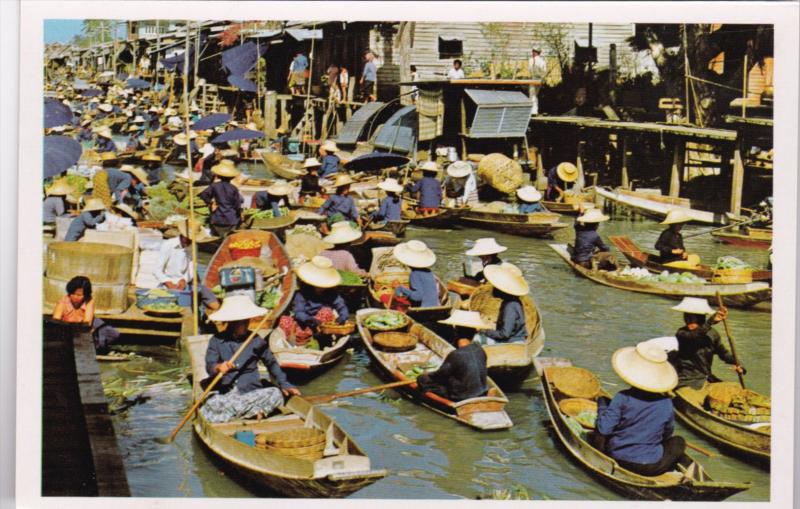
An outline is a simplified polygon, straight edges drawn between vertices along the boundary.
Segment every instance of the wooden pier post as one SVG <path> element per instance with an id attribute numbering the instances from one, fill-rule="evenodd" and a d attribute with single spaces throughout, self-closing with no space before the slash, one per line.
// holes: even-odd
<path id="1" fill-rule="evenodd" d="M 276 121 L 277 99 L 277 95 L 276 91 L 267 91 L 265 95 L 264 117 L 265 125 L 265 130 L 269 138 L 274 138 L 276 134 Z"/>
<path id="2" fill-rule="evenodd" d="M 678 197 L 680 192 L 680 185 L 683 174 L 685 155 L 685 142 L 681 139 L 676 139 L 674 144 L 673 155 L 673 161 L 671 169 L 669 192 L 669 197 Z"/>
<path id="3" fill-rule="evenodd" d="M 741 212 L 741 207 L 744 173 L 744 168 L 741 153 L 741 148 L 737 145 L 734 150 L 733 158 L 732 171 L 731 196 L 730 212 L 735 216 L 739 216 Z"/>
<path id="4" fill-rule="evenodd" d="M 628 137 L 623 134 L 620 134 L 622 141 L 621 148 L 622 146 L 622 156 L 621 177 L 620 186 L 625 189 L 630 189 L 629 177 L 628 172 L 629 159 L 628 142 Z"/>

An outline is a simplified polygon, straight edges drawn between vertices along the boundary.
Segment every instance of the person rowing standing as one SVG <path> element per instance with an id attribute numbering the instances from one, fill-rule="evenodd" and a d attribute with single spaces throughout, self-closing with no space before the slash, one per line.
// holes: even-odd
<path id="1" fill-rule="evenodd" d="M 223 237 L 236 228 L 241 220 L 242 206 L 243 200 L 239 191 L 231 182 L 240 173 L 231 160 L 223 160 L 211 170 L 220 179 L 211 184 L 198 195 L 208 206 L 214 203 L 209 221 L 214 234 Z"/>

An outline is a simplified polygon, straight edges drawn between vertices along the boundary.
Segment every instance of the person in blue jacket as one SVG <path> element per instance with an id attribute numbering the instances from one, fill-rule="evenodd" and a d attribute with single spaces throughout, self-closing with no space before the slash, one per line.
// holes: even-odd
<path id="1" fill-rule="evenodd" d="M 595 433 L 590 436 L 590 442 L 597 448 L 614 459 L 623 468 L 645 476 L 656 476 L 675 469 L 676 463 L 688 467 L 692 460 L 685 455 L 686 442 L 682 437 L 674 436 L 674 413 L 672 401 L 668 395 L 678 384 L 678 374 L 669 362 L 664 348 L 649 342 L 643 342 L 634 347 L 624 347 L 614 353 L 611 360 L 613 369 L 630 387 L 617 393 L 610 401 L 603 397 L 599 398 Z"/>
<path id="2" fill-rule="evenodd" d="M 436 263 L 436 255 L 428 248 L 424 242 L 417 240 L 413 240 L 396 245 L 393 250 L 393 256 L 402 263 L 410 268 L 409 281 L 409 287 L 399 286 L 395 289 L 395 295 L 407 298 L 410 302 L 411 307 L 434 307 L 440 305 L 438 284 L 434 275 L 430 268 Z"/>
<path id="3" fill-rule="evenodd" d="M 327 178 L 335 174 L 339 171 L 340 157 L 335 153 L 339 151 L 336 143 L 331 140 L 326 140 L 320 147 L 319 151 L 321 162 L 321 168 L 319 174 L 320 178 Z"/>
<path id="4" fill-rule="evenodd" d="M 516 192 L 517 196 L 520 201 L 517 208 L 517 212 L 521 214 L 529 214 L 537 212 L 548 212 L 541 203 L 542 194 L 534 187 L 529 185 L 519 188 Z"/>
<path id="5" fill-rule="evenodd" d="M 80 215 L 73 219 L 64 238 L 65 241 L 72 242 L 80 240 L 87 228 L 95 228 L 100 223 L 104 221 L 105 217 L 104 213 L 106 208 L 102 201 L 96 198 L 90 198 L 86 203 Z"/>
<path id="6" fill-rule="evenodd" d="M 592 208 L 583 213 L 576 219 L 574 227 L 576 236 L 574 245 L 571 255 L 571 261 L 588 269 L 593 269 L 595 264 L 599 270 L 615 270 L 617 265 L 614 256 L 610 253 L 610 249 L 603 241 L 597 231 L 599 223 L 610 219 L 597 208 Z"/>
<path id="7" fill-rule="evenodd" d="M 361 227 L 362 224 L 358 209 L 353 198 L 349 195 L 350 191 L 350 186 L 354 181 L 347 175 L 341 174 L 336 176 L 336 180 L 333 186 L 336 190 L 336 194 L 330 195 L 316 213 L 323 215 L 327 218 L 326 224 L 321 227 L 322 232 L 326 234 L 330 232 L 330 225 L 343 220 L 351 221 Z"/>
<path id="8" fill-rule="evenodd" d="M 257 192 L 253 197 L 253 203 L 254 207 L 260 210 L 272 210 L 274 219 L 282 216 L 280 205 L 287 206 L 287 197 L 292 190 L 291 186 L 284 182 L 276 182 L 270 186 L 264 191 Z"/>
<path id="9" fill-rule="evenodd" d="M 529 286 L 520 269 L 512 264 L 504 262 L 498 265 L 488 265 L 484 267 L 483 274 L 486 279 L 494 288 L 493 295 L 502 299 L 495 330 L 488 329 L 480 331 L 479 335 L 482 343 L 486 344 L 505 343 L 522 343 L 526 341 L 528 334 L 524 309 L 520 298 L 528 294 Z"/>
<path id="10" fill-rule="evenodd" d="M 418 195 L 418 200 L 417 211 L 422 215 L 428 215 L 436 213 L 441 205 L 443 194 L 441 184 L 436 178 L 438 168 L 435 162 L 431 161 L 425 161 L 420 167 L 423 173 L 423 178 L 416 182 L 409 190 L 412 195 Z"/>
<path id="11" fill-rule="evenodd" d="M 107 152 L 117 153 L 117 148 L 112 139 L 112 134 L 110 128 L 105 126 L 96 131 L 95 150 L 100 153 Z"/>
<path id="12" fill-rule="evenodd" d="M 392 178 L 388 178 L 377 186 L 386 192 L 386 196 L 381 200 L 379 208 L 372 213 L 373 219 L 378 222 L 393 221 L 397 221 L 402 219 L 401 213 L 402 211 L 402 199 L 400 195 L 403 189 L 396 179 Z"/>
<path id="13" fill-rule="evenodd" d="M 243 199 L 237 187 L 231 183 L 232 179 L 239 175 L 239 171 L 231 160 L 223 160 L 211 170 L 219 179 L 211 184 L 198 195 L 212 209 L 209 219 L 210 226 L 215 235 L 224 237 L 238 226 L 241 220 Z"/>
<path id="14" fill-rule="evenodd" d="M 120 171 L 126 174 L 130 177 L 128 186 L 118 199 L 121 202 L 127 203 L 131 205 L 138 211 L 142 209 L 143 202 L 146 198 L 146 188 L 149 184 L 149 177 L 146 171 L 141 168 L 128 165 L 122 165 Z"/>

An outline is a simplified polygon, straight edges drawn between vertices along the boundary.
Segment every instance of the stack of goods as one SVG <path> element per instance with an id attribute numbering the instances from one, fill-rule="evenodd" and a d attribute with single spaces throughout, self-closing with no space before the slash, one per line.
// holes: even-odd
<path id="1" fill-rule="evenodd" d="M 658 274 L 651 274 L 647 269 L 639 268 L 626 267 L 617 273 L 621 276 L 631 277 L 638 280 L 645 281 L 679 284 L 704 284 L 706 281 L 702 278 L 689 272 L 675 273 L 671 273 L 665 270 Z"/>
<path id="2" fill-rule="evenodd" d="M 743 389 L 740 385 L 731 382 L 712 383 L 708 389 L 708 393 L 705 400 L 705 405 L 708 410 L 726 420 L 751 423 L 769 422 L 771 418 L 771 402 L 769 398 L 747 389 Z"/>
<path id="3" fill-rule="evenodd" d="M 230 254 L 234 261 L 245 257 L 253 257 L 258 258 L 261 254 L 262 243 L 256 239 L 242 239 L 232 242 L 230 245 Z"/>
<path id="4" fill-rule="evenodd" d="M 324 432 L 313 428 L 294 428 L 292 429 L 257 434 L 255 440 L 255 447 L 286 456 L 314 461 L 322 458 L 326 442 L 326 436 Z"/>
<path id="5" fill-rule="evenodd" d="M 499 191 L 507 194 L 512 193 L 522 185 L 524 180 L 522 168 L 517 162 L 500 153 L 492 153 L 483 157 L 479 163 L 477 173 L 479 178 L 484 182 Z"/>

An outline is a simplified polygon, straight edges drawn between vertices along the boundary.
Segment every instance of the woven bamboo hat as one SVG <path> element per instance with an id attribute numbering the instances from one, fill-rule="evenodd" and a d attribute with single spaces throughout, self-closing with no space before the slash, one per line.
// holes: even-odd
<path id="1" fill-rule="evenodd" d="M 592 208 L 585 211 L 581 216 L 577 218 L 577 221 L 581 223 L 596 223 L 603 222 L 609 220 L 609 216 L 604 215 L 601 210 L 596 208 Z"/>
<path id="2" fill-rule="evenodd" d="M 91 124 L 92 120 L 91 118 L 83 118 L 80 125 L 84 127 Z"/>
<path id="3" fill-rule="evenodd" d="M 225 298 L 219 310 L 209 315 L 209 320 L 217 322 L 230 322 L 242 320 L 248 320 L 252 318 L 263 316 L 267 311 L 266 309 L 256 305 L 249 296 L 240 294 L 230 296 Z"/>
<path id="4" fill-rule="evenodd" d="M 106 207 L 102 200 L 98 198 L 89 198 L 86 202 L 81 212 L 101 211 L 106 210 Z"/>
<path id="5" fill-rule="evenodd" d="M 344 174 L 338 174 L 333 185 L 336 188 L 351 184 L 355 181 L 348 175 Z"/>
<path id="6" fill-rule="evenodd" d="M 634 387 L 648 392 L 659 393 L 665 393 L 675 388 L 678 383 L 678 376 L 674 367 L 668 362 L 665 350 L 654 343 L 642 342 L 633 347 L 625 347 L 618 350 L 612 355 L 611 363 L 614 370 L 624 381 Z"/>
<path id="7" fill-rule="evenodd" d="M 274 183 L 266 188 L 267 193 L 274 196 L 286 196 L 290 194 L 292 190 L 292 186 L 285 182 L 279 181 Z"/>
<path id="8" fill-rule="evenodd" d="M 497 265 L 487 265 L 484 269 L 484 275 L 489 283 L 500 291 L 515 296 L 523 296 L 528 294 L 529 290 L 529 286 L 527 282 L 524 278 L 520 269 L 511 263 L 504 263 Z"/>
<path id="9" fill-rule="evenodd" d="M 51 196 L 65 196 L 71 194 L 74 190 L 63 180 L 56 180 L 51 186 L 46 189 L 46 195 Z"/>
<path id="10" fill-rule="evenodd" d="M 709 305 L 706 299 L 695 297 L 684 297 L 682 301 L 678 305 L 671 307 L 671 309 L 677 311 L 685 313 L 703 315 L 709 315 L 715 312 Z"/>
<path id="11" fill-rule="evenodd" d="M 519 188 L 516 192 L 517 196 L 524 202 L 533 203 L 541 201 L 542 195 L 535 187 L 529 185 Z"/>
<path id="12" fill-rule="evenodd" d="M 509 248 L 498 244 L 495 238 L 479 238 L 471 248 L 464 253 L 468 256 L 487 256 L 504 252 Z"/>
<path id="13" fill-rule="evenodd" d="M 392 178 L 387 178 L 386 180 L 378 184 L 377 187 L 387 192 L 397 193 L 401 193 L 403 190 L 402 184 L 401 186 L 396 179 Z"/>
<path id="14" fill-rule="evenodd" d="M 235 163 L 232 161 L 227 159 L 223 159 L 220 163 L 212 167 L 212 172 L 217 175 L 223 177 L 235 177 L 239 175 L 240 171 L 235 167 Z"/>
<path id="15" fill-rule="evenodd" d="M 191 222 L 188 217 L 185 217 L 173 223 L 178 230 L 179 234 L 187 238 L 190 238 L 190 222 L 194 228 L 195 240 L 198 242 L 208 241 L 216 238 L 208 235 L 200 223 L 196 222 Z"/>
<path id="16" fill-rule="evenodd" d="M 576 166 L 572 163 L 568 162 L 563 162 L 558 165 L 556 170 L 558 177 L 565 182 L 575 182 L 578 177 L 578 170 Z"/>
<path id="17" fill-rule="evenodd" d="M 337 152 L 339 150 L 335 142 L 331 140 L 326 140 L 322 145 L 322 147 L 326 152 L 333 153 Z"/>
<path id="18" fill-rule="evenodd" d="M 361 238 L 362 232 L 357 228 L 352 227 L 349 221 L 340 221 L 332 225 L 330 234 L 323 238 L 324 241 L 335 245 L 349 243 Z"/>
<path id="19" fill-rule="evenodd" d="M 685 223 L 691 221 L 692 219 L 686 212 L 680 209 L 671 209 L 667 214 L 666 218 L 660 224 L 668 225 L 681 223 Z"/>
<path id="20" fill-rule="evenodd" d="M 145 121 L 145 120 L 141 115 L 137 115 L 133 120 L 134 123 L 144 123 Z"/>
<path id="21" fill-rule="evenodd" d="M 139 214 L 135 211 L 128 205 L 124 203 L 117 203 L 112 206 L 116 211 L 121 212 L 125 216 L 129 217 L 135 220 L 139 220 Z"/>
<path id="22" fill-rule="evenodd" d="M 438 172 L 439 169 L 437 164 L 433 161 L 424 161 L 419 167 L 420 170 L 424 172 Z"/>
<path id="23" fill-rule="evenodd" d="M 491 328 L 490 324 L 484 321 L 479 312 L 475 311 L 469 311 L 454 309 L 451 314 L 447 319 L 438 321 L 438 323 L 449 325 L 472 328 L 478 330 L 488 329 Z"/>
<path id="24" fill-rule="evenodd" d="M 304 160 L 303 168 L 321 167 L 321 163 L 314 157 L 310 158 L 308 158 Z"/>
<path id="25" fill-rule="evenodd" d="M 334 268 L 331 260 L 322 256 L 315 256 L 309 261 L 301 265 L 296 271 L 298 278 L 309 285 L 320 288 L 332 288 L 341 284 L 341 277 L 338 271 Z"/>
<path id="26" fill-rule="evenodd" d="M 173 137 L 173 141 L 176 145 L 185 146 L 187 142 L 186 132 L 182 132 L 177 134 Z M 194 139 L 197 137 L 197 133 L 192 130 L 189 133 L 189 139 Z"/>
<path id="27" fill-rule="evenodd" d="M 466 177 L 471 174 L 472 170 L 471 166 L 468 162 L 464 161 L 455 161 L 447 167 L 446 171 L 448 176 L 455 178 L 461 178 Z"/>
<path id="28" fill-rule="evenodd" d="M 103 137 L 110 139 L 113 137 L 110 127 L 106 126 L 101 126 L 103 127 L 98 128 L 96 132 L 97 135 Z"/>
<path id="29" fill-rule="evenodd" d="M 424 242 L 417 240 L 413 240 L 396 245 L 393 249 L 393 256 L 402 263 L 410 267 L 417 268 L 427 268 L 433 266 L 436 261 L 436 256 L 434 252 L 428 248 Z"/>
<path id="30" fill-rule="evenodd" d="M 136 177 L 139 181 L 145 185 L 148 185 L 149 181 L 149 176 L 142 168 L 129 165 L 123 165 L 120 167 L 120 171 L 126 172 Z"/>

